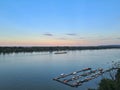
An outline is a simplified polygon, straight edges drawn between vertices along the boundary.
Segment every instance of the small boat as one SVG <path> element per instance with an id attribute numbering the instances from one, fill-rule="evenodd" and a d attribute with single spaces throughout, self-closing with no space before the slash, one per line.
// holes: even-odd
<path id="1" fill-rule="evenodd" d="M 71 74 L 76 75 L 77 72 L 74 72 Z"/>
<path id="2" fill-rule="evenodd" d="M 60 52 L 56 52 L 53 54 L 66 54 L 68 52 L 63 51 L 65 52 L 61 51 Z"/>
<path id="3" fill-rule="evenodd" d="M 61 76 L 65 76 L 65 74 L 63 73 L 61 74 L 59 75 Z"/>

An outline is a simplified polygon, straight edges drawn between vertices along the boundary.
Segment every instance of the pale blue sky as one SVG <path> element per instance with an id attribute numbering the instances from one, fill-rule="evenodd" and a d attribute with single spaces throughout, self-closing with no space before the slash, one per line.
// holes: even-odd
<path id="1" fill-rule="evenodd" d="M 112 44 L 120 44 L 120 4 L 120 0 L 0 0 L 0 45 L 13 45 L 11 46 L 19 45 L 48 45 L 91 45 Z"/>

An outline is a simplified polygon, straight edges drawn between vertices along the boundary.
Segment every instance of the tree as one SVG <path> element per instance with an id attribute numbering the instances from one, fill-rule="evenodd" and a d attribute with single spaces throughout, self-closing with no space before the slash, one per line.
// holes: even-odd
<path id="1" fill-rule="evenodd" d="M 120 90 L 120 67 L 117 71 L 116 75 L 115 76 L 115 80 L 109 79 L 105 79 L 105 78 L 101 80 L 101 82 L 99 84 L 98 90 Z"/>

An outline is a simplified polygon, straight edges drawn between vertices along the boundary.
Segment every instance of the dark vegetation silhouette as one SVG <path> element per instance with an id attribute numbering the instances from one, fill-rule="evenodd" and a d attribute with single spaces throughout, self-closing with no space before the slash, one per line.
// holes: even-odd
<path id="1" fill-rule="evenodd" d="M 99 86 L 97 90 L 120 90 L 120 68 L 119 70 L 118 68 L 117 73 L 115 76 L 115 80 L 105 78 L 101 80 L 101 83 L 100 81 Z"/>
<path id="2" fill-rule="evenodd" d="M 16 52 L 14 53 L 23 52 L 40 52 L 47 51 L 51 52 L 55 51 L 70 50 L 90 50 L 105 49 L 115 49 L 113 48 L 117 49 L 120 48 L 120 45 L 108 45 L 106 46 L 52 46 L 48 47 L 42 46 L 44 47 L 40 46 L 42 47 L 35 46 L 31 47 L 0 47 L 0 53 L 11 53 Z"/>

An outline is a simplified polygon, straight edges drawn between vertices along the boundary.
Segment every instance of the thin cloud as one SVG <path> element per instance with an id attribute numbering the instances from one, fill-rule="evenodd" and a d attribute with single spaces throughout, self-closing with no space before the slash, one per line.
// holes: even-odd
<path id="1" fill-rule="evenodd" d="M 120 39 L 120 37 L 116 38 L 119 39 Z"/>
<path id="2" fill-rule="evenodd" d="M 120 37 L 116 38 L 112 38 L 108 37 L 109 38 L 102 38 L 99 40 L 111 40 L 120 39 Z"/>
<path id="3" fill-rule="evenodd" d="M 48 36 L 52 36 L 54 35 L 50 33 L 46 33 L 42 35 Z"/>
<path id="4" fill-rule="evenodd" d="M 69 33 L 65 35 L 73 36 L 76 36 L 78 34 L 73 33 Z"/>
<path id="5" fill-rule="evenodd" d="M 86 39 L 83 37 L 79 37 L 79 39 Z"/>
<path id="6" fill-rule="evenodd" d="M 68 38 L 57 38 L 60 40 L 68 40 Z"/>

